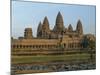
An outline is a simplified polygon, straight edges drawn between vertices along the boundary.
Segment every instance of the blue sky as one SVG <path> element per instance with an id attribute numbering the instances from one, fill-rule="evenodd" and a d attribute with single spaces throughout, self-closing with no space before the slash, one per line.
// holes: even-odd
<path id="1" fill-rule="evenodd" d="M 24 29 L 27 27 L 32 27 L 33 32 L 33 36 L 36 36 L 37 28 L 40 21 L 43 22 L 44 17 L 47 16 L 49 21 L 50 27 L 50 29 L 54 29 L 53 28 L 55 24 L 56 17 L 59 11 L 60 11 L 63 17 L 65 28 L 66 26 L 67 28 L 70 23 L 75 31 L 76 27 L 76 25 L 78 20 L 80 19 L 81 21 L 83 26 L 84 34 L 86 34 L 90 33 L 95 34 L 96 20 L 95 13 L 96 15 L 95 9 L 96 11 L 95 6 L 81 5 L 76 5 L 62 4 L 46 3 L 29 2 L 16 1 L 12 1 L 12 36 L 16 38 L 20 36 L 24 36 Z"/>

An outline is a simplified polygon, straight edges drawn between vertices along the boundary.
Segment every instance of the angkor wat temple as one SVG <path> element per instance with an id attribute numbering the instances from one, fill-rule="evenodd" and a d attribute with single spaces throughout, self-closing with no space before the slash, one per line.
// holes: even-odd
<path id="1" fill-rule="evenodd" d="M 24 37 L 20 37 L 17 39 L 12 38 L 11 44 L 12 46 L 12 54 L 54 54 L 58 53 L 58 54 L 62 53 L 61 49 L 65 49 L 66 51 L 71 49 L 75 49 L 73 50 L 78 49 L 76 50 L 86 48 L 88 45 L 86 41 L 84 46 L 83 43 L 86 39 L 93 40 L 95 40 L 95 36 L 91 34 L 85 34 L 83 33 L 83 29 L 81 20 L 78 20 L 76 25 L 76 29 L 74 31 L 72 26 L 70 23 L 67 29 L 64 25 L 63 17 L 59 11 L 58 14 L 59 15 L 57 15 L 54 28 L 51 30 L 49 26 L 49 21 L 47 17 L 44 18 L 43 23 L 40 22 L 37 29 L 37 37 L 33 37 L 32 28 L 25 28 L 24 35 Z"/>

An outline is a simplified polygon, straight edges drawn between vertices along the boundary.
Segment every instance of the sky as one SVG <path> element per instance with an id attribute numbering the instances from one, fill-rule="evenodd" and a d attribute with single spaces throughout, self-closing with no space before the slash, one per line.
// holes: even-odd
<path id="1" fill-rule="evenodd" d="M 55 24 L 56 17 L 59 11 L 62 15 L 63 16 L 64 26 L 67 28 L 70 23 L 75 31 L 77 23 L 77 21 L 80 19 L 82 23 L 83 27 L 83 30 L 84 34 L 90 34 L 90 33 L 95 35 L 96 31 L 95 33 L 96 25 L 96 8 L 95 6 L 85 5 L 79 5 L 65 4 L 45 3 L 24 1 L 12 1 L 12 5 L 11 16 L 12 23 L 11 24 L 11 36 L 15 38 L 17 38 L 21 36 L 24 36 L 24 30 L 25 28 L 29 28 L 31 27 L 33 32 L 33 36 L 36 37 L 37 29 L 38 25 L 41 20 L 42 23 L 44 18 L 46 15 L 49 21 L 50 27 L 50 29 L 53 29 Z"/>

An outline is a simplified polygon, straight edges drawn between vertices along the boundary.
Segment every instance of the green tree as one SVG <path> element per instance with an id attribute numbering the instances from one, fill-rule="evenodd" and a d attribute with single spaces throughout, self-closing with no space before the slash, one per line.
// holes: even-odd
<path id="1" fill-rule="evenodd" d="M 95 40 L 88 40 L 89 44 L 88 47 L 91 49 L 95 49 L 96 48 L 96 44 Z"/>

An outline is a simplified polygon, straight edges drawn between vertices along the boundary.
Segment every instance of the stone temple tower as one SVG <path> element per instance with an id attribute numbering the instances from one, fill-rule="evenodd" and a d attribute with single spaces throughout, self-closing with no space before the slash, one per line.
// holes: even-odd
<path id="1" fill-rule="evenodd" d="M 46 30 L 44 31 L 48 31 L 47 32 L 50 30 L 49 26 L 49 22 L 47 17 L 45 17 L 43 23 L 42 28 Z"/>
<path id="2" fill-rule="evenodd" d="M 41 37 L 42 26 L 41 22 L 40 22 L 37 29 L 37 37 Z"/>
<path id="3" fill-rule="evenodd" d="M 71 24 L 69 24 L 68 28 L 68 32 L 72 32 L 73 30 L 73 28 Z"/>
<path id="4" fill-rule="evenodd" d="M 42 26 L 41 24 L 39 24 L 37 32 L 39 32 L 37 34 L 38 36 L 36 37 L 43 38 L 49 38 L 50 33 L 49 22 L 47 17 L 45 17 L 43 21 L 43 22 Z"/>
<path id="5" fill-rule="evenodd" d="M 32 39 L 33 37 L 32 32 L 32 28 L 25 28 L 24 34 L 24 38 L 27 39 Z"/>
<path id="6" fill-rule="evenodd" d="M 80 35 L 83 35 L 83 29 L 82 24 L 80 20 L 78 20 L 76 28 L 76 32 Z"/>
<path id="7" fill-rule="evenodd" d="M 63 18 L 60 12 L 58 12 L 58 14 L 56 18 L 56 21 L 53 31 L 59 34 L 63 32 L 62 31 L 64 30 L 64 25 Z"/>

